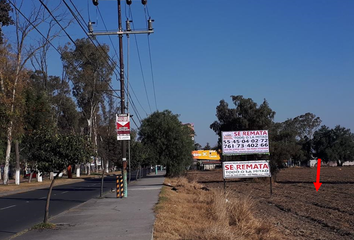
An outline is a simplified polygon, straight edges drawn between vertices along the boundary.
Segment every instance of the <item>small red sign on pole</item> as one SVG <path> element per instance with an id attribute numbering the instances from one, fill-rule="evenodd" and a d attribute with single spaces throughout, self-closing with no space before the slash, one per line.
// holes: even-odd
<path id="1" fill-rule="evenodd" d="M 117 140 L 130 140 L 130 120 L 128 112 L 127 114 L 122 114 L 116 115 L 117 137 Z"/>

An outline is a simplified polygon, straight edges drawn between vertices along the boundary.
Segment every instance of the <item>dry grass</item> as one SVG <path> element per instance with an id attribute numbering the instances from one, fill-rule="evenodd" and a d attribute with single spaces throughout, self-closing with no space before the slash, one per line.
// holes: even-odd
<path id="1" fill-rule="evenodd" d="M 224 194 L 222 190 L 212 189 L 208 191 L 202 189 L 203 186 L 195 182 L 190 182 L 185 178 L 176 178 L 174 179 L 166 179 L 164 183 L 173 185 L 178 190 L 175 191 L 170 187 L 165 186 L 160 194 L 160 200 L 156 207 L 156 219 L 154 227 L 154 239 L 158 240 L 173 239 L 184 239 L 227 240 L 241 240 L 284 239 L 272 226 L 254 217 L 252 213 L 254 211 L 252 201 L 249 197 L 244 197 L 243 199 L 237 198 L 230 193 Z"/>

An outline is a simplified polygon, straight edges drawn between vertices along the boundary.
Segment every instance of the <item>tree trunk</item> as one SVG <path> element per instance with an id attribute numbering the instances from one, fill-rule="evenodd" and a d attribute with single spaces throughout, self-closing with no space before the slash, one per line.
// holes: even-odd
<path id="1" fill-rule="evenodd" d="M 37 182 L 42 182 L 43 180 L 42 173 L 38 171 L 37 172 Z"/>
<path id="2" fill-rule="evenodd" d="M 59 175 L 59 172 L 54 178 L 51 183 L 47 196 L 45 208 L 45 211 L 43 223 L 47 223 L 48 222 L 49 214 L 49 208 L 51 195 L 54 184 L 54 183 L 56 179 Z"/>
<path id="3" fill-rule="evenodd" d="M 77 178 L 80 177 L 81 166 L 78 164 L 76 166 L 76 176 Z"/>
<path id="4" fill-rule="evenodd" d="M 31 169 L 29 180 L 29 182 L 30 184 L 33 176 L 33 171 Z"/>
<path id="5" fill-rule="evenodd" d="M 15 144 L 16 160 L 16 166 L 15 183 L 16 185 L 20 185 L 20 162 L 19 145 L 19 141 L 17 140 L 15 140 Z"/>
<path id="6" fill-rule="evenodd" d="M 8 184 L 9 178 L 9 174 L 10 156 L 11 152 L 12 134 L 12 129 L 13 123 L 11 120 L 7 129 L 7 144 L 6 153 L 5 162 L 4 173 L 4 177 L 3 184 L 6 185 Z"/>
<path id="7" fill-rule="evenodd" d="M 91 175 L 91 171 L 90 166 L 91 168 L 91 163 L 89 163 L 91 162 L 87 163 L 87 167 L 88 171 L 87 170 L 87 175 Z"/>
<path id="8" fill-rule="evenodd" d="M 96 170 L 97 173 L 98 171 L 98 142 L 97 125 L 97 116 L 95 113 L 93 120 L 93 126 L 94 142 L 95 152 L 95 156 L 96 162 L 95 160 L 96 166 L 95 164 Z M 101 169 L 104 169 L 103 162 L 102 160 L 101 163 Z"/>

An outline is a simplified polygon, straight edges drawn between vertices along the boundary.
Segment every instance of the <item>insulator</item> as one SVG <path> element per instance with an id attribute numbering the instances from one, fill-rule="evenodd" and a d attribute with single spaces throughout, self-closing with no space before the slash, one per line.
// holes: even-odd
<path id="1" fill-rule="evenodd" d="M 90 20 L 88 23 L 88 29 L 89 33 L 93 33 L 93 28 L 92 23 Z"/>
<path id="2" fill-rule="evenodd" d="M 128 19 L 126 21 L 126 31 L 131 31 L 130 23 L 133 21 Z"/>
<path id="3" fill-rule="evenodd" d="M 153 30 L 152 22 L 154 22 L 154 19 L 153 21 L 150 17 L 148 20 L 148 30 Z"/>
<path id="4" fill-rule="evenodd" d="M 132 0 L 126 0 L 126 4 L 129 5 L 133 4 L 132 3 Z"/>
<path id="5" fill-rule="evenodd" d="M 92 0 L 93 4 L 93 5 L 97 6 L 98 4 L 98 0 Z"/>
<path id="6" fill-rule="evenodd" d="M 143 0 L 141 1 L 143 5 L 146 5 L 147 4 L 147 0 Z"/>

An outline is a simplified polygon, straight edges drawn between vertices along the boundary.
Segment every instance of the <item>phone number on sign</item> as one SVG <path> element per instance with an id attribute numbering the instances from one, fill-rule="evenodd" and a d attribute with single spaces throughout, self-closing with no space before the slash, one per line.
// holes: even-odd
<path id="1" fill-rule="evenodd" d="M 225 140 L 223 141 L 224 149 L 250 148 L 261 148 L 268 147 L 268 139 L 255 139 L 247 140 L 249 139 L 244 139 L 242 140 Z"/>

